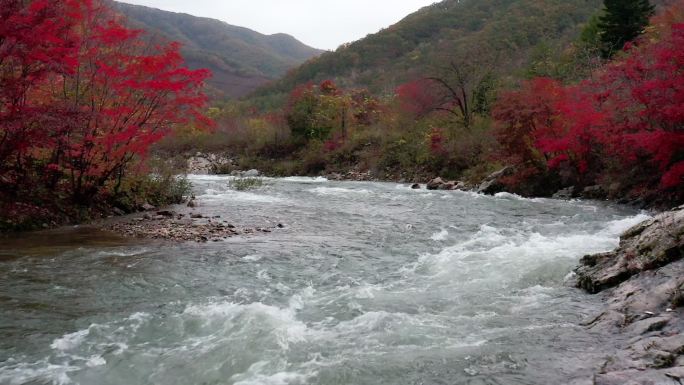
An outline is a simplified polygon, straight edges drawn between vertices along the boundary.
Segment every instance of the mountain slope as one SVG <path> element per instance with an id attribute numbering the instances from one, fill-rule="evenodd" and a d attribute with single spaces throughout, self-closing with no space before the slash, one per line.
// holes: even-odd
<path id="1" fill-rule="evenodd" d="M 602 0 L 445 0 L 422 9 L 392 26 L 358 41 L 343 46 L 334 52 L 325 53 L 288 74 L 284 79 L 259 91 L 258 96 L 286 92 L 298 84 L 330 78 L 334 78 L 344 86 L 365 86 L 376 92 L 392 92 L 397 84 L 428 73 L 454 60 L 477 60 L 478 55 L 496 56 L 496 67 L 509 76 L 529 64 L 537 50 L 544 46 L 561 47 L 578 36 L 581 27 L 601 6 Z"/>
<path id="2" fill-rule="evenodd" d="M 116 8 L 128 18 L 131 25 L 147 30 L 183 44 L 183 53 L 189 66 L 195 68 L 207 68 L 213 71 L 214 77 L 209 83 L 230 97 L 238 97 L 246 94 L 267 82 L 282 76 L 290 69 L 323 52 L 307 46 L 287 34 L 264 35 L 246 28 L 233 26 L 221 21 L 122 3 L 115 3 Z"/>

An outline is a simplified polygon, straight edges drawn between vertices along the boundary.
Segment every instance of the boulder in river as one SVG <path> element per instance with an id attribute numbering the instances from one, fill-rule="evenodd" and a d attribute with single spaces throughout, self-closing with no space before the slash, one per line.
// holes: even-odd
<path id="1" fill-rule="evenodd" d="M 243 177 L 256 177 L 260 176 L 260 172 L 259 171 L 255 169 L 251 169 L 251 170 L 246 171 L 243 173 L 242 174 Z"/>
<path id="2" fill-rule="evenodd" d="M 573 198 L 576 197 L 576 188 L 575 186 L 571 186 L 560 190 L 554 194 L 553 194 L 552 198 L 555 199 L 563 199 L 568 200 Z"/>
<path id="3" fill-rule="evenodd" d="M 417 190 L 421 189 L 421 185 L 416 183 L 417 184 L 413 184 L 411 187 L 412 189 Z"/>
<path id="4" fill-rule="evenodd" d="M 504 191 L 504 186 L 501 181 L 501 179 L 512 174 L 514 170 L 512 167 L 506 167 L 491 174 L 486 178 L 483 181 L 478 188 L 477 192 L 482 194 L 493 195 L 498 193 Z"/>
<path id="5" fill-rule="evenodd" d="M 434 179 L 427 184 L 427 189 L 430 190 L 438 190 L 440 187 L 446 183 L 441 177 L 438 177 Z"/>
<path id="6" fill-rule="evenodd" d="M 585 188 L 582 192 L 582 197 L 586 199 L 594 199 L 599 200 L 606 199 L 608 194 L 603 188 L 603 187 L 597 185 L 595 186 L 589 186 Z"/>

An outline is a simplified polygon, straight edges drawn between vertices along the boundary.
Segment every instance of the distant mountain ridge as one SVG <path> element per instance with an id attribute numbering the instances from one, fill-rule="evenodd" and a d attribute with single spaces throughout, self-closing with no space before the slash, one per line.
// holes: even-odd
<path id="1" fill-rule="evenodd" d="M 373 92 L 383 94 L 392 93 L 397 85 L 430 73 L 429 67 L 449 64 L 451 59 L 476 60 L 477 55 L 486 51 L 497 57 L 496 64 L 504 75 L 512 75 L 530 65 L 545 50 L 565 46 L 578 36 L 583 24 L 602 7 L 602 0 L 445 0 L 421 9 L 395 24 L 355 42 L 343 45 L 333 52 L 327 52 L 288 73 L 286 77 L 258 91 L 256 96 L 266 96 L 285 93 L 297 85 L 309 82 L 318 82 L 325 79 L 334 79 L 343 87 L 367 87 Z"/>
<path id="2" fill-rule="evenodd" d="M 170 12 L 148 7 L 115 2 L 115 8 L 127 17 L 131 25 L 160 35 L 170 40 L 177 41 L 183 44 L 182 50 L 188 64 L 191 68 L 208 68 L 215 74 L 210 84 L 228 97 L 239 97 L 247 94 L 265 83 L 283 76 L 289 70 L 324 52 L 308 46 L 288 34 L 265 35 L 243 27 L 234 26 L 215 19 L 197 17 L 186 14 Z"/>
<path id="3" fill-rule="evenodd" d="M 444 0 L 422 8 L 394 24 L 354 42 L 341 45 L 337 50 L 326 52 L 291 71 L 283 78 L 258 90 L 253 96 L 267 100 L 283 100 L 283 95 L 298 85 L 332 79 L 343 87 L 362 87 L 381 95 L 393 94 L 398 85 L 425 76 L 434 76 L 437 67 L 447 67 L 454 61 L 477 63 L 480 56 L 490 56 L 494 67 L 504 82 L 516 81 L 527 76 L 555 76 L 555 73 L 544 73 L 544 66 L 557 60 L 557 55 L 577 40 L 583 27 L 603 6 L 603 0 Z M 660 7 L 680 0 L 649 0 Z M 541 70 L 532 74 L 525 72 L 535 68 Z"/>

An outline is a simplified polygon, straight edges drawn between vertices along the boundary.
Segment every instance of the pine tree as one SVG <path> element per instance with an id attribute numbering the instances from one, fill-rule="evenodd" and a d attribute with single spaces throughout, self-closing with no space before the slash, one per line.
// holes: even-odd
<path id="1" fill-rule="evenodd" d="M 605 14 L 599 18 L 599 29 L 601 34 L 602 50 L 602 54 L 607 58 L 611 57 L 614 53 L 622 49 L 626 43 L 632 41 L 638 37 L 649 23 L 649 19 L 655 12 L 655 7 L 650 4 L 649 0 L 604 0 Z"/>

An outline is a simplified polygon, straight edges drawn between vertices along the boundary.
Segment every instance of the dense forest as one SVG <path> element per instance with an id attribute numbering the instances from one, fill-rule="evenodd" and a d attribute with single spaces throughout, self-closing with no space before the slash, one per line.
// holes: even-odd
<path id="1" fill-rule="evenodd" d="M 684 199 L 684 114 L 684 79 L 682 75 L 684 35 L 684 2 L 612 1 L 505 0 L 445 1 L 429 6 L 380 32 L 313 59 L 243 100 L 228 100 L 207 88 L 211 72 L 191 69 L 210 48 L 237 51 L 245 71 L 271 76 L 316 53 L 285 36 L 266 37 L 222 23 L 170 13 L 91 0 L 72 0 L 64 2 L 3 0 L 0 60 L 0 130 L 0 168 L 3 227 L 21 228 L 86 217 L 113 209 L 126 213 L 150 202 L 162 204 L 179 200 L 188 187 L 172 174 L 182 169 L 187 157 L 199 152 L 224 154 L 235 161 L 213 171 L 255 168 L 272 175 L 315 175 L 423 182 L 438 176 L 473 186 L 495 171 L 506 168 L 499 189 L 529 196 L 548 196 L 563 188 L 572 195 L 591 187 L 595 197 L 667 206 Z M 239 36 L 242 42 L 221 37 L 221 33 Z M 186 46 L 169 42 L 164 36 L 181 40 Z M 131 29 L 137 23 L 154 32 Z M 277 59 L 260 63 L 259 56 Z"/>
<path id="2" fill-rule="evenodd" d="M 681 83 L 681 64 L 676 47 L 681 43 L 679 28 L 684 7 L 682 2 L 660 3 L 657 9 L 646 2 L 607 2 L 546 0 L 542 1 L 446 1 L 426 8 L 383 31 L 312 60 L 243 101 L 215 105 L 210 114 L 218 123 L 218 131 L 209 136 L 186 131 L 161 144 L 160 151 L 172 152 L 197 150 L 228 153 L 239 158 L 238 167 L 255 167 L 276 175 L 360 174 L 386 180 L 425 181 L 435 176 L 475 183 L 504 166 L 514 166 L 501 188 L 524 195 L 550 195 L 563 187 L 578 191 L 591 187 L 603 196 L 626 201 L 680 201 L 682 197 L 682 158 Z"/>

